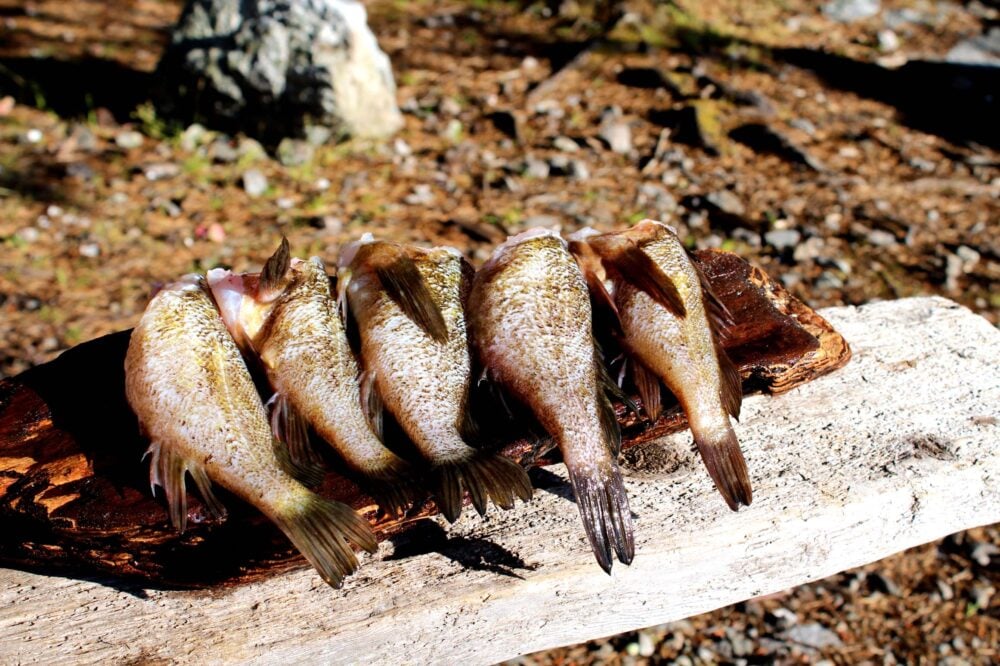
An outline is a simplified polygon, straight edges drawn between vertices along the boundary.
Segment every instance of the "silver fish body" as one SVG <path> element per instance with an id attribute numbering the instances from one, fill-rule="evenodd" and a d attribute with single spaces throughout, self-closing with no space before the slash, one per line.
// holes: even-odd
<path id="1" fill-rule="evenodd" d="M 132 334 L 125 362 L 127 398 L 151 444 L 151 481 L 164 488 L 173 524 L 183 532 L 187 521 L 185 474 L 190 473 L 209 509 L 220 516 L 224 510 L 212 493 L 210 479 L 256 507 L 278 525 L 329 584 L 339 586 L 343 578 L 358 567 L 351 543 L 371 550 L 376 544 L 368 523 L 347 506 L 321 499 L 282 470 L 262 403 L 238 349 L 219 316 L 202 276 L 190 275 L 165 287 L 153 298 Z"/>
<path id="2" fill-rule="evenodd" d="M 602 258 L 614 285 L 614 295 L 626 347 L 631 357 L 644 404 L 651 417 L 656 418 L 660 410 L 659 379 L 676 396 L 687 416 L 697 447 L 716 486 L 732 510 L 752 501 L 752 491 L 746 464 L 730 421 L 730 415 L 738 417 L 742 395 L 740 377 L 721 347 L 719 335 L 724 314 L 699 270 L 678 238 L 665 224 L 647 220 L 626 231 L 589 238 L 587 242 Z"/>
<path id="3" fill-rule="evenodd" d="M 234 337 L 245 341 L 244 353 L 253 354 L 259 359 L 273 390 L 272 429 L 288 445 L 297 463 L 307 464 L 313 459 L 308 434 L 308 425 L 325 441 L 331 445 L 350 468 L 362 475 L 362 482 L 386 511 L 397 515 L 406 507 L 409 493 L 405 480 L 410 468 L 400 457 L 385 447 L 362 407 L 359 384 L 359 369 L 330 289 L 329 279 L 321 260 L 315 257 L 307 261 L 291 259 L 275 295 L 259 290 L 251 277 L 230 274 L 226 271 L 210 271 L 209 281 Z"/>
<path id="4" fill-rule="evenodd" d="M 465 306 L 472 270 L 458 252 L 451 248 L 420 249 L 375 240 L 348 250 L 342 274 L 351 311 L 357 320 L 365 375 L 371 387 L 367 389 L 390 412 L 432 468 L 435 496 L 445 516 L 453 522 L 460 515 L 463 487 L 469 491 L 475 508 L 483 514 L 488 498 L 502 508 L 513 508 L 516 496 L 526 501 L 531 495 L 531 487 L 524 470 L 508 459 L 472 448 L 467 440 L 475 435 L 469 419 L 469 396 L 471 368 L 465 321 Z"/>
<path id="5" fill-rule="evenodd" d="M 470 298 L 470 334 L 473 346 L 490 378 L 531 409 L 542 426 L 558 443 L 571 480 L 587 535 L 600 566 L 610 572 L 613 550 L 621 562 L 628 563 L 634 558 L 634 545 L 631 516 L 616 457 L 620 446 L 620 434 L 613 410 L 602 387 L 603 371 L 591 328 L 592 313 L 586 282 L 561 238 L 543 230 L 530 230 L 503 243 L 476 276 Z"/>

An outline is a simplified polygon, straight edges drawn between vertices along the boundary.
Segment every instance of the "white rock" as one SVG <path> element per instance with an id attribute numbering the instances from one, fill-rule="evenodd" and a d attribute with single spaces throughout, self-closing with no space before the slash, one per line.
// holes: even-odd
<path id="1" fill-rule="evenodd" d="M 242 179 L 243 187 L 248 196 L 255 198 L 261 196 L 267 190 L 268 184 L 266 176 L 258 169 L 250 169 L 243 174 Z"/>

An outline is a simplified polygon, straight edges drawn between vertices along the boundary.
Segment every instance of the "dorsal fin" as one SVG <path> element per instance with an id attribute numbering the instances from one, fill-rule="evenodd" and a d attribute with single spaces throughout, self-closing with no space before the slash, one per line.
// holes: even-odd
<path id="1" fill-rule="evenodd" d="M 289 244 L 286 237 L 282 236 L 281 244 L 265 263 L 260 275 L 257 290 L 258 297 L 266 300 L 280 289 L 282 281 L 290 266 L 291 258 Z"/>
<path id="2" fill-rule="evenodd" d="M 403 311 L 406 315 L 432 338 L 439 342 L 447 342 L 448 333 L 445 321 L 426 283 L 413 260 L 408 256 L 400 252 L 390 261 L 384 264 L 375 266 L 374 271 L 387 294 Z"/>
<path id="3" fill-rule="evenodd" d="M 657 302 L 680 318 L 686 316 L 686 308 L 680 295 L 672 280 L 648 254 L 633 240 L 617 235 L 593 238 L 589 243 L 600 256 L 606 268 L 622 279 L 647 294 Z"/>
<path id="4" fill-rule="evenodd" d="M 584 240 L 571 240 L 568 245 L 569 250 L 574 257 L 586 281 L 591 297 L 594 320 L 609 324 L 614 332 L 622 333 L 620 316 L 616 303 L 606 287 L 599 272 L 604 273 L 600 266 L 600 257 L 592 247 Z"/>

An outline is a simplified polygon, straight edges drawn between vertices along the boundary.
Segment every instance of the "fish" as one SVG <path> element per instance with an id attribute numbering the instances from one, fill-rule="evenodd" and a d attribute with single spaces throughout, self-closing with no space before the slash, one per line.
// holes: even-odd
<path id="1" fill-rule="evenodd" d="M 209 513 L 221 519 L 227 512 L 213 491 L 213 482 L 255 507 L 278 526 L 327 583 L 336 588 L 359 566 L 353 545 L 374 553 L 377 542 L 367 520 L 345 504 L 322 498 L 285 472 L 279 459 L 281 449 L 273 439 L 264 407 L 239 349 L 219 316 L 203 275 L 189 274 L 167 285 L 153 297 L 131 335 L 125 361 L 126 396 L 144 434 L 149 438 L 150 480 L 154 495 L 157 485 L 164 490 L 171 524 L 182 533 L 187 525 L 187 474 L 191 477 Z"/>
<path id="2" fill-rule="evenodd" d="M 587 537 L 599 565 L 609 574 L 613 565 L 612 552 L 623 565 L 634 559 L 634 540 L 631 514 L 617 459 L 621 444 L 620 428 L 609 395 L 618 393 L 606 371 L 592 331 L 592 309 L 585 279 L 561 237 L 546 229 L 532 229 L 512 237 L 498 247 L 475 277 L 469 300 L 469 327 L 472 347 L 488 378 L 529 408 L 561 450 Z"/>
<path id="3" fill-rule="evenodd" d="M 462 514 L 463 488 L 468 491 L 476 511 L 483 515 L 489 500 L 501 509 L 513 509 L 517 498 L 528 502 L 533 493 L 529 477 L 520 465 L 495 453 L 469 446 L 478 436 L 469 409 L 472 369 L 465 322 L 465 307 L 473 269 L 457 250 L 447 247 L 423 249 L 365 237 L 341 251 L 338 289 L 357 323 L 363 367 L 362 389 L 372 422 L 381 423 L 383 411 L 390 413 L 429 465 L 433 494 L 444 516 L 453 523 Z"/>
<path id="4" fill-rule="evenodd" d="M 661 381 L 676 396 L 688 419 L 698 452 L 720 494 L 732 510 L 752 502 L 752 487 L 748 469 L 730 418 L 739 418 L 742 399 L 741 376 L 722 347 L 724 330 L 731 317 L 675 233 L 666 224 L 645 219 L 626 231 L 590 236 L 584 240 L 591 251 L 598 255 L 611 282 L 623 340 L 635 382 L 647 413 L 654 421 L 662 411 Z"/>
<path id="5" fill-rule="evenodd" d="M 385 446 L 362 408 L 359 381 L 359 368 L 330 288 L 330 279 L 319 256 L 304 260 L 292 258 L 285 238 L 259 274 L 235 274 L 225 269 L 212 269 L 206 277 L 226 325 L 245 353 L 253 355 L 262 367 L 274 392 L 270 400 L 272 432 L 287 445 L 296 471 L 310 481 L 312 467 L 320 462 L 308 437 L 310 427 L 333 448 L 350 469 L 360 475 L 366 490 L 386 513 L 399 517 L 415 495 L 407 480 L 412 474 L 409 463 Z"/>

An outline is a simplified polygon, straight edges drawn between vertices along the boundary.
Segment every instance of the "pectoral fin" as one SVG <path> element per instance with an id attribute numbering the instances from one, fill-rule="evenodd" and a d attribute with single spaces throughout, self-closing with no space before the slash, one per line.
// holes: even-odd
<path id="1" fill-rule="evenodd" d="M 374 371 L 362 371 L 360 378 L 360 400 L 362 408 L 368 419 L 373 431 L 379 439 L 383 440 L 384 420 L 384 405 L 376 385 Z"/>
<path id="2" fill-rule="evenodd" d="M 226 509 L 213 493 L 209 479 L 203 467 L 196 463 L 185 459 L 168 448 L 164 447 L 156 442 L 152 442 L 145 454 L 151 457 L 150 470 L 151 489 L 155 496 L 155 486 L 160 486 L 165 492 L 171 524 L 182 533 L 186 530 L 187 513 L 186 473 L 190 472 L 201 495 L 206 508 L 213 516 L 220 519 L 226 516 Z"/>
<path id="3" fill-rule="evenodd" d="M 630 365 L 632 376 L 647 415 L 652 422 L 658 419 L 662 412 L 662 385 L 659 377 L 633 356 Z"/>
<path id="4" fill-rule="evenodd" d="M 686 308 L 680 295 L 672 280 L 642 248 L 630 239 L 615 236 L 595 238 L 589 242 L 600 256 L 606 268 L 611 272 L 645 293 L 678 317 L 685 317 Z"/>
<path id="5" fill-rule="evenodd" d="M 688 256 L 698 276 L 704 304 L 711 328 L 715 338 L 720 344 L 724 343 L 729 339 L 731 330 L 735 324 L 734 317 L 728 308 L 717 295 L 700 262 L 693 255 Z"/>
<path id="6" fill-rule="evenodd" d="M 286 471 L 307 485 L 317 485 L 322 481 L 324 473 L 321 458 L 310 441 L 308 422 L 290 402 L 285 394 L 275 393 L 269 402 L 271 426 L 274 437 L 287 447 L 287 457 L 283 454 L 279 456 L 279 462 L 285 463 Z"/>
<path id="7" fill-rule="evenodd" d="M 448 338 L 447 326 L 443 317 L 416 265 L 410 257 L 400 253 L 391 261 L 374 268 L 375 273 L 387 294 L 402 310 L 406 315 L 432 338 L 439 342 L 446 342 Z"/>

